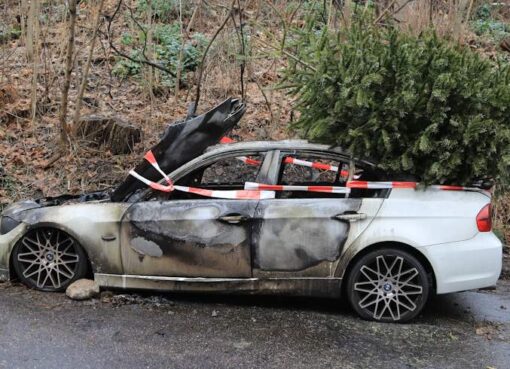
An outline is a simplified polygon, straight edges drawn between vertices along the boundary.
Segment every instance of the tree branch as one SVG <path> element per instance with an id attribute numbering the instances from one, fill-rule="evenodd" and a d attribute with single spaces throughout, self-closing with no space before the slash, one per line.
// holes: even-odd
<path id="1" fill-rule="evenodd" d="M 194 105 L 194 109 L 193 114 L 195 114 L 198 107 L 199 99 L 200 101 L 201 85 L 204 68 L 206 58 L 210 48 L 219 34 L 224 28 L 228 22 L 230 18 L 236 2 L 236 0 L 233 0 L 230 8 L 227 15 L 224 20 L 211 39 L 206 48 L 203 54 L 197 79 L 197 87 Z"/>

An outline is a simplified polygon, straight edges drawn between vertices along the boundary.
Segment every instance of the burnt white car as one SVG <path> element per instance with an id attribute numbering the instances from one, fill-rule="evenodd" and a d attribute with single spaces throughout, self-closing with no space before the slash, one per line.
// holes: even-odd
<path id="1" fill-rule="evenodd" d="M 122 201 L 112 201 L 111 196 L 49 199 L 16 203 L 5 210 L 0 221 L 0 275 L 1 279 L 17 278 L 30 287 L 45 291 L 61 291 L 74 281 L 91 273 L 101 287 L 178 291 L 277 294 L 347 298 L 355 311 L 365 319 L 402 322 L 417 316 L 433 293 L 441 294 L 493 286 L 499 277 L 502 263 L 502 244 L 491 231 L 490 195 L 483 190 L 439 187 L 415 188 L 407 182 L 389 182 L 372 163 L 353 159 L 334 148 L 298 141 L 250 142 L 214 145 L 168 174 L 178 190 L 163 192 L 143 186 Z M 242 194 L 226 199 L 209 197 L 213 194 Z M 258 196 L 244 196 L 252 190 Z M 209 192 L 193 192 L 190 188 Z"/>

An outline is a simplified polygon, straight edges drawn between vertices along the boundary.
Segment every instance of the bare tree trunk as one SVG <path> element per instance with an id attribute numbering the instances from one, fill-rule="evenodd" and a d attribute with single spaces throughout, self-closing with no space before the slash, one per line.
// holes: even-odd
<path id="1" fill-rule="evenodd" d="M 178 62 L 177 67 L 177 75 L 175 85 L 175 96 L 177 100 L 179 94 L 180 84 L 182 65 L 183 54 L 186 40 L 184 33 L 183 25 L 182 12 L 182 0 L 179 0 L 179 16 L 180 28 L 181 42 L 181 46 L 179 52 Z"/>
<path id="2" fill-rule="evenodd" d="M 26 22 L 27 18 L 26 14 L 28 13 L 29 6 L 28 8 L 28 0 L 21 0 L 20 7 L 20 15 L 19 13 L 20 19 L 21 34 L 20 36 L 22 43 L 22 44 L 26 45 L 27 37 L 27 31 Z"/>
<path id="3" fill-rule="evenodd" d="M 61 107 L 59 119 L 61 134 L 61 143 L 63 147 L 70 143 L 69 132 L 69 127 L 66 122 L 66 119 L 68 107 L 68 95 L 70 86 L 71 74 L 73 67 L 74 40 L 75 38 L 75 28 L 77 13 L 77 0 L 68 0 L 69 10 L 68 38 L 65 69 L 65 77 L 62 89 L 62 94 Z"/>
<path id="4" fill-rule="evenodd" d="M 429 27 L 433 28 L 433 16 L 434 4 L 434 0 L 430 0 L 429 3 Z"/>
<path id="5" fill-rule="evenodd" d="M 37 110 L 37 91 L 38 75 L 39 53 L 39 32 L 40 28 L 39 21 L 39 0 L 31 0 L 29 7 L 29 15 L 27 27 L 27 56 L 32 62 L 32 75 L 31 98 L 31 120 L 34 124 Z"/>
<path id="6" fill-rule="evenodd" d="M 470 20 L 472 11 L 474 3 L 474 0 L 470 0 L 466 16 L 465 21 L 466 25 Z"/>
<path id="7" fill-rule="evenodd" d="M 153 19 L 153 9 L 152 0 L 147 0 L 148 5 L 147 18 L 148 23 L 147 38 L 147 48 L 149 53 L 149 57 L 152 61 L 154 58 L 154 54 L 155 54 L 153 42 L 153 29 L 152 25 Z M 154 81 L 155 77 L 154 68 L 150 66 L 147 66 L 148 79 L 149 83 L 148 89 L 149 91 L 149 95 L 151 103 L 151 107 L 150 111 L 152 116 L 153 107 L 154 103 Z"/>
<path id="8" fill-rule="evenodd" d="M 81 113 L 82 101 L 85 89 L 86 89 L 88 76 L 92 58 L 97 36 L 101 18 L 101 14 L 104 4 L 104 0 L 98 0 L 100 1 L 98 6 L 97 13 L 95 20 L 92 38 L 90 43 L 88 56 L 85 67 L 82 74 L 82 79 L 78 94 L 74 115 L 73 123 L 73 127 L 76 127 Z"/>

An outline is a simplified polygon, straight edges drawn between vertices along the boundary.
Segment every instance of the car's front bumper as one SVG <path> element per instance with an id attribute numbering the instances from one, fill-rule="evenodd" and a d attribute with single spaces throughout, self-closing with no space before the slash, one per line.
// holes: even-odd
<path id="1" fill-rule="evenodd" d="M 474 237 L 468 240 L 456 242 L 433 245 L 419 248 L 421 252 L 427 257 L 431 264 L 435 274 L 436 280 L 436 292 L 440 294 L 494 286 L 499 278 L 502 267 L 502 242 L 491 232 L 479 233 Z"/>
<path id="2" fill-rule="evenodd" d="M 24 233 L 26 229 L 27 225 L 22 223 L 9 232 L 3 235 L 0 235 L 0 281 L 4 281 L 8 280 L 10 276 L 9 269 L 9 260 L 12 249 L 18 240 Z"/>

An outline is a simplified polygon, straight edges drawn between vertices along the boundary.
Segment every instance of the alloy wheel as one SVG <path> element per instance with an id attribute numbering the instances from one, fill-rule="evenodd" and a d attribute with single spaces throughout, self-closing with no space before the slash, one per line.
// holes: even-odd
<path id="1" fill-rule="evenodd" d="M 83 272 L 84 255 L 79 246 L 73 238 L 64 232 L 57 229 L 47 228 L 38 228 L 27 233 L 20 241 L 17 246 L 14 256 L 14 265 L 18 275 L 26 284 L 39 290 L 52 291 L 62 290 L 72 281 L 82 276 Z"/>
<path id="2" fill-rule="evenodd" d="M 402 252 L 379 253 L 368 255 L 357 266 L 357 271 L 351 281 L 351 303 L 362 316 L 369 319 L 380 321 L 403 321 L 415 316 L 420 312 L 428 296 L 428 285 L 427 276 L 424 269 L 415 258 Z"/>

